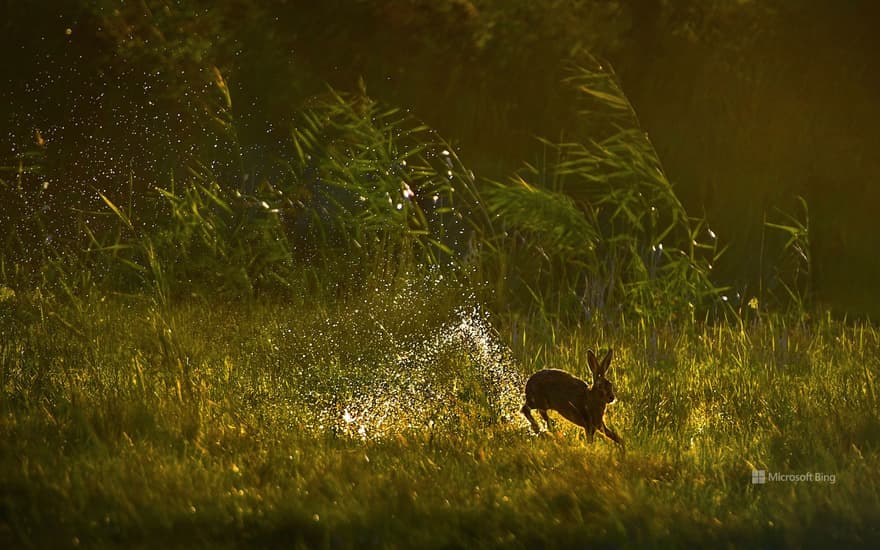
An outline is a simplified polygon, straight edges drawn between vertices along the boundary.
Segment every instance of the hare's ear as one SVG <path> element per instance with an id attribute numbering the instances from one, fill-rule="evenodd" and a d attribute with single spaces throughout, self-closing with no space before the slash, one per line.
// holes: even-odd
<path id="1" fill-rule="evenodd" d="M 612 358 L 613 353 L 613 349 L 609 348 L 606 354 L 603 358 L 599 367 L 599 372 L 602 376 L 607 372 L 610 367 L 610 363 Z"/>
<path id="2" fill-rule="evenodd" d="M 595 354 L 592 349 L 588 349 L 587 354 L 589 367 L 594 377 L 596 376 L 599 371 L 600 367 L 599 362 Z"/>

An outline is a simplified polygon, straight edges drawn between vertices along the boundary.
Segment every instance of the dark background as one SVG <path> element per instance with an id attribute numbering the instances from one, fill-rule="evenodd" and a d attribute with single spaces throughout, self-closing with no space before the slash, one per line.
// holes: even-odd
<path id="1" fill-rule="evenodd" d="M 874 245 L 880 192 L 880 115 L 876 26 L 880 9 L 869 1 L 615 1 L 436 0 L 188 2 L 3 2 L 0 14 L 0 165 L 7 183 L 20 178 L 33 200 L 22 210 L 0 196 L 0 229 L 8 233 L 39 208 L 63 240 L 71 210 L 98 207 L 96 190 L 138 202 L 144 190 L 181 176 L 188 162 L 205 162 L 232 186 L 278 176 L 272 159 L 284 155 L 293 114 L 328 85 L 341 90 L 364 92 L 383 102 L 407 108 L 455 144 L 461 157 L 483 179 L 503 180 L 526 162 L 539 162 L 544 151 L 536 136 L 559 140 L 589 130 L 560 81 L 571 63 L 611 63 L 689 213 L 705 217 L 729 249 L 717 266 L 716 278 L 747 295 L 775 284 L 787 236 L 763 223 L 804 217 L 796 197 L 804 197 L 809 208 L 810 245 L 809 286 L 817 302 L 842 315 L 880 314 L 880 262 Z M 237 151 L 217 134 L 216 68 L 229 85 Z"/>

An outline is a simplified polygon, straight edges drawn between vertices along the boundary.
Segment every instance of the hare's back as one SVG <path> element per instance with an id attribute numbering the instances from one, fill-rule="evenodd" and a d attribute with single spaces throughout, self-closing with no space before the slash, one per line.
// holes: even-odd
<path id="1" fill-rule="evenodd" d="M 525 390 L 527 403 L 537 408 L 556 408 L 556 405 L 561 405 L 569 403 L 576 397 L 585 393 L 588 388 L 586 383 L 566 371 L 555 369 L 546 369 L 534 373 L 527 381 Z"/>

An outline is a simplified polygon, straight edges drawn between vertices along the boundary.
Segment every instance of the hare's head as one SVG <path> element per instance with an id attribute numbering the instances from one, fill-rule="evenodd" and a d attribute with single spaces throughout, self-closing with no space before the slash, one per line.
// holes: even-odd
<path id="1" fill-rule="evenodd" d="M 607 372 L 609 369 L 612 356 L 612 351 L 611 348 L 600 362 L 592 350 L 588 350 L 588 363 L 593 375 L 593 382 L 592 391 L 598 393 L 606 403 L 614 403 L 616 400 L 612 384 L 606 377 Z"/>

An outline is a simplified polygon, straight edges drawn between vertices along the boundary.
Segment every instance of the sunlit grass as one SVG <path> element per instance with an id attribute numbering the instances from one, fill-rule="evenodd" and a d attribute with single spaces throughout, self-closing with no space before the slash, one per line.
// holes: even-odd
<path id="1" fill-rule="evenodd" d="M 636 545 L 722 542 L 796 545 L 837 540 L 863 544 L 878 540 L 880 420 L 876 411 L 880 334 L 870 325 L 849 326 L 830 320 L 794 324 L 778 317 L 761 317 L 742 326 L 649 328 L 606 325 L 557 332 L 553 347 L 506 326 L 446 287 L 385 289 L 334 304 L 190 303 L 160 308 L 148 302 L 94 296 L 80 312 L 42 297 L 9 295 L 3 301 L 0 484 L 0 537 L 16 544 L 182 544 L 301 543 L 309 546 L 580 545 L 595 543 Z M 620 401 L 609 408 L 608 422 L 628 442 L 625 452 L 601 438 L 588 445 L 581 430 L 558 419 L 556 433 L 534 437 L 517 412 L 523 377 L 540 366 L 564 368 L 588 379 L 585 349 L 610 347 L 617 351 L 611 374 Z M 836 483 L 750 482 L 753 468 L 770 472 L 834 474 Z M 515 362 L 493 325 L 504 334 L 518 334 Z"/>

